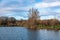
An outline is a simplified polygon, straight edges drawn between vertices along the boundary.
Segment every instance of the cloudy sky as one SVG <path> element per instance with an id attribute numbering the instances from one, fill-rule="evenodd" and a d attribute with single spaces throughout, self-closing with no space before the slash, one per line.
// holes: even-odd
<path id="1" fill-rule="evenodd" d="M 27 19 L 28 18 L 27 14 L 30 13 L 27 11 L 31 8 L 35 8 L 38 9 L 39 13 L 40 13 L 41 19 L 48 19 L 55 18 L 60 19 L 60 0 L 0 0 L 0 16 L 2 16 L 15 17 L 17 19 Z"/>

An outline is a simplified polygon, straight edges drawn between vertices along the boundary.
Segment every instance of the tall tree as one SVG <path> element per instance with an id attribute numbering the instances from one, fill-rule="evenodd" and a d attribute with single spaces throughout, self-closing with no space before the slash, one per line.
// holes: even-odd
<path id="1" fill-rule="evenodd" d="M 32 26 L 36 27 L 37 25 L 37 20 L 41 19 L 40 18 L 39 13 L 37 9 L 32 8 L 32 9 L 29 10 L 28 21 L 30 23 L 28 23 L 30 27 L 34 27 Z"/>
<path id="2" fill-rule="evenodd" d="M 29 19 L 31 19 L 38 20 L 40 18 L 39 13 L 40 12 L 36 9 L 33 8 L 29 10 L 29 16 L 28 14 Z"/>

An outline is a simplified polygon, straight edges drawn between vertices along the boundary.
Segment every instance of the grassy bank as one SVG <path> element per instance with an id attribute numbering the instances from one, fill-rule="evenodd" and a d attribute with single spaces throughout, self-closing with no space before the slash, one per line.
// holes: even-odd
<path id="1" fill-rule="evenodd" d="M 37 26 L 37 29 L 44 29 L 55 30 L 60 30 L 60 25 L 50 26 L 41 25 Z"/>
<path id="2" fill-rule="evenodd" d="M 48 26 L 43 25 L 39 25 L 37 26 L 27 27 L 26 28 L 31 29 L 40 30 L 38 29 L 43 29 L 54 30 L 60 30 L 60 25 Z M 14 25 L 16 26 L 10 26 L 0 25 L 0 27 L 24 27 L 26 26 L 20 26 Z"/>

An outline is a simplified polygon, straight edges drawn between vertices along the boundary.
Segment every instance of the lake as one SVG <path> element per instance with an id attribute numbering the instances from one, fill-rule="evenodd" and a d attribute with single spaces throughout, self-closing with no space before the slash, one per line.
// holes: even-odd
<path id="1" fill-rule="evenodd" d="M 60 40 L 60 30 L 56 31 L 57 30 L 48 30 L 44 29 L 36 30 L 32 30 L 22 27 L 0 27 L 0 40 Z"/>

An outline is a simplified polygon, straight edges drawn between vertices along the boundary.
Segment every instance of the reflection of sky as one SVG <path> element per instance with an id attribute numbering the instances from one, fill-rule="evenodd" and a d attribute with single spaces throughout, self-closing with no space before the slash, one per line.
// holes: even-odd
<path id="1" fill-rule="evenodd" d="M 60 30 L 47 30 L 43 29 L 37 30 L 31 30 L 21 27 L 0 27 L 0 40 L 60 40 Z"/>
<path id="2" fill-rule="evenodd" d="M 57 30 L 48 30 L 42 29 L 44 30 L 39 30 L 39 37 L 38 35 L 39 38 L 37 39 L 42 40 L 60 40 L 60 36 L 59 38 L 60 34 L 59 35 L 60 31 L 59 30 L 55 31 Z"/>
<path id="3" fill-rule="evenodd" d="M 0 40 L 28 40 L 27 31 L 27 29 L 19 27 L 1 27 L 0 30 Z"/>
<path id="4" fill-rule="evenodd" d="M 18 19 L 27 19 L 28 10 L 33 7 L 33 8 L 37 8 L 40 13 L 41 17 L 41 19 L 46 19 L 44 18 L 48 19 L 49 18 L 50 19 L 55 17 L 56 15 L 59 20 L 60 10 L 60 0 L 0 0 L 0 16 L 10 16 L 14 17 Z"/>

